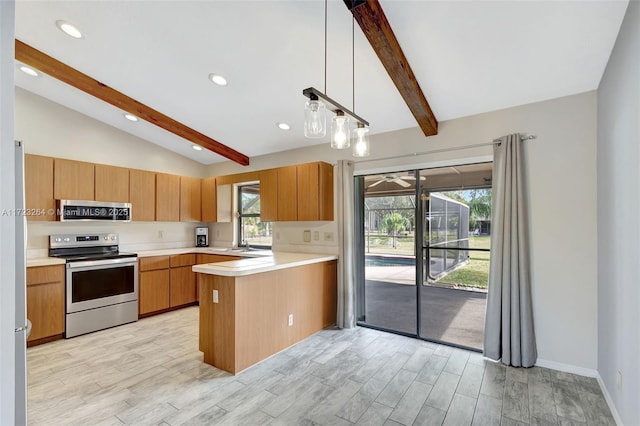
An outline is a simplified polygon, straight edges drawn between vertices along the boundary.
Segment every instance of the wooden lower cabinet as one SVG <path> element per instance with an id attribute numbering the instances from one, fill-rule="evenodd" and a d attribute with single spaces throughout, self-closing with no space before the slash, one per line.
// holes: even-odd
<path id="1" fill-rule="evenodd" d="M 198 299 L 196 276 L 192 269 L 198 258 L 196 254 L 182 254 L 178 255 L 145 257 L 139 259 L 139 316 L 147 316 L 151 314 L 164 312 L 171 309 L 194 304 Z"/>
<path id="2" fill-rule="evenodd" d="M 213 290 L 218 290 L 219 302 L 214 304 L 210 297 L 201 299 L 200 308 L 199 338 L 200 349 L 204 354 L 204 362 L 229 372 L 235 374 L 326 327 L 335 323 L 337 300 L 337 261 L 329 261 L 236 277 L 201 274 L 197 274 L 202 294 L 212 294 Z M 293 325 L 288 323 L 289 315 L 293 315 Z"/>
<path id="3" fill-rule="evenodd" d="M 32 322 L 32 330 L 27 342 L 31 346 L 62 337 L 65 330 L 65 288 L 64 265 L 33 267 L 27 268 L 27 284 L 26 288 L 27 298 L 27 318 Z"/>
<path id="4" fill-rule="evenodd" d="M 143 315 L 154 312 L 168 309 L 170 306 L 170 271 L 168 268 L 157 270 L 140 272 L 139 279 L 139 315 Z"/>
<path id="5" fill-rule="evenodd" d="M 191 270 L 191 266 L 171 268 L 171 275 L 170 306 L 175 307 L 193 303 L 197 301 L 196 286 L 196 274 Z"/>

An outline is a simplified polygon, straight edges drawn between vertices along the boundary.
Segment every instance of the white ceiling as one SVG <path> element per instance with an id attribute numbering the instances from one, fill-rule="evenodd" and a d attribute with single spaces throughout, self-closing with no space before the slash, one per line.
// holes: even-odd
<path id="1" fill-rule="evenodd" d="M 16 38 L 161 112 L 251 157 L 326 142 L 303 138 L 303 89 L 310 86 L 323 90 L 324 1 L 121 1 L 21 1 L 16 6 Z M 606 0 L 592 1 L 427 1 L 379 0 L 438 121 L 442 121 L 597 89 L 629 1 Z M 184 140 L 143 121 L 134 124 L 124 119 L 121 111 L 46 76 L 33 78 L 17 71 L 16 85 L 207 165 L 226 159 L 207 151 L 197 152 Z M 415 120 L 356 24 L 355 41 L 356 112 L 371 123 L 372 134 L 416 126 Z M 351 16 L 341 0 L 328 1 L 328 36 L 327 95 L 352 108 Z M 62 33 L 54 23 L 58 20 L 70 21 L 82 31 L 84 37 L 78 41 Z M 209 72 L 223 74 L 230 82 L 225 88 L 214 85 L 208 79 Z M 275 127 L 277 122 L 288 122 L 293 129 L 285 132 Z"/>

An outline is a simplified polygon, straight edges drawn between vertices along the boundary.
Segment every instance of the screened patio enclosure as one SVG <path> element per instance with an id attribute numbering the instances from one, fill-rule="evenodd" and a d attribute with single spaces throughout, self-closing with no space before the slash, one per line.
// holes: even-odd
<path id="1" fill-rule="evenodd" d="M 450 245 L 459 248 L 469 248 L 469 206 L 459 201 L 454 200 L 441 193 L 431 192 L 427 200 L 429 205 L 425 215 L 425 239 L 428 248 L 429 274 L 428 281 L 436 281 L 444 275 L 469 261 L 469 252 L 462 250 L 446 250 Z"/>

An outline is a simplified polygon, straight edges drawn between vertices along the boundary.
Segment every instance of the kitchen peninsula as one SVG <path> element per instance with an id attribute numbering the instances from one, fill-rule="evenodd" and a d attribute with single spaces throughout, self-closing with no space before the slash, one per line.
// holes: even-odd
<path id="1" fill-rule="evenodd" d="M 248 258 L 212 264 L 195 265 L 191 268 L 197 273 L 200 305 L 200 349 L 204 354 L 204 361 L 216 367 L 235 374 L 328 326 L 335 324 L 337 299 L 337 256 L 327 255 L 276 252 L 270 257 Z"/>

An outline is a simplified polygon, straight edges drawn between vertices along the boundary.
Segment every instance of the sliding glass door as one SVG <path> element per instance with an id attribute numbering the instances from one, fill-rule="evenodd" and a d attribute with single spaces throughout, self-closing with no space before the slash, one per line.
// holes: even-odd
<path id="1" fill-rule="evenodd" d="M 356 268 L 358 272 L 357 303 L 359 324 L 439 342 L 480 350 L 482 345 L 489 260 L 491 185 L 491 163 L 478 164 L 358 177 L 356 181 L 358 228 L 363 231 L 358 237 L 359 263 Z"/>

